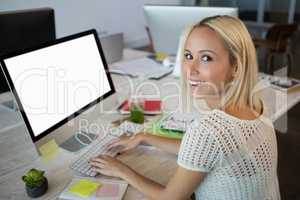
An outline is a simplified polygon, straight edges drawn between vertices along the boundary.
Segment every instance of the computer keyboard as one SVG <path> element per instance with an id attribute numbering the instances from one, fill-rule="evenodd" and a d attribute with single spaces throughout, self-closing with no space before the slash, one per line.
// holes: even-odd
<path id="1" fill-rule="evenodd" d="M 96 176 L 96 172 L 92 171 L 89 161 L 90 159 L 99 155 L 107 155 L 114 156 L 118 153 L 116 148 L 109 151 L 108 152 L 105 148 L 106 144 L 107 144 L 114 139 L 118 138 L 109 134 L 106 135 L 106 136 L 99 138 L 95 141 L 87 152 L 85 153 L 78 159 L 74 162 L 72 163 L 70 167 L 75 171 L 80 173 L 84 175 L 93 177 Z"/>
<path id="2" fill-rule="evenodd" d="M 89 176 L 93 177 L 97 175 L 97 173 L 93 171 L 89 163 L 90 159 L 99 155 L 109 155 L 113 157 L 124 147 L 119 146 L 113 148 L 108 151 L 106 148 L 107 144 L 111 142 L 113 140 L 126 133 L 131 135 L 139 132 L 143 129 L 143 125 L 136 124 L 129 122 L 124 122 L 118 127 L 110 130 L 110 133 L 109 133 L 102 137 L 97 138 L 91 145 L 92 145 L 87 152 L 82 155 L 74 162 L 70 165 L 70 168 L 75 171 L 80 173 L 82 175 Z"/>

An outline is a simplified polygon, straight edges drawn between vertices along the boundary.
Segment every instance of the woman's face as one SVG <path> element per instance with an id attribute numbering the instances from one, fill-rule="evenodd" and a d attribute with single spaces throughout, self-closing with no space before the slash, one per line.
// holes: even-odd
<path id="1" fill-rule="evenodd" d="M 183 71 L 187 81 L 187 85 L 189 88 L 193 97 L 196 98 L 205 98 L 211 96 L 220 95 L 224 90 L 224 85 L 229 82 L 232 78 L 233 67 L 231 66 L 229 58 L 229 53 L 224 46 L 222 41 L 220 37 L 216 32 L 211 29 L 207 27 L 196 27 L 190 34 L 187 40 L 184 52 L 183 67 Z"/>

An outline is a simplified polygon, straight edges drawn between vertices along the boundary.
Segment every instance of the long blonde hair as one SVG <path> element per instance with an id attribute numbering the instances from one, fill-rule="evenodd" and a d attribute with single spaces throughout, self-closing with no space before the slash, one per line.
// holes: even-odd
<path id="1" fill-rule="evenodd" d="M 261 104 L 258 92 L 254 92 L 258 76 L 258 66 L 257 62 L 256 51 L 250 35 L 242 21 L 235 17 L 228 16 L 224 15 L 225 16 L 215 16 L 206 18 L 196 24 L 189 27 L 182 36 L 180 43 L 180 60 L 181 66 L 183 66 L 184 52 L 184 48 L 187 40 L 190 34 L 195 28 L 202 27 L 208 27 L 216 32 L 222 39 L 226 49 L 228 50 L 230 62 L 232 66 L 236 67 L 236 75 L 234 79 L 226 90 L 225 94 L 222 98 L 222 106 L 234 105 L 240 108 L 243 106 L 248 106 L 253 109 L 261 108 Z M 185 98 L 190 95 L 187 94 L 187 87 L 185 77 L 181 75 L 183 96 Z M 183 101 L 183 105 L 187 104 L 186 99 Z"/>

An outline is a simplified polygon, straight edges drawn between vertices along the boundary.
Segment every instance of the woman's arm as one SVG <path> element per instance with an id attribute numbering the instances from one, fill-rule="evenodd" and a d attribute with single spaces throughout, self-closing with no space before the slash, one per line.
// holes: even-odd
<path id="1" fill-rule="evenodd" d="M 144 194 L 152 199 L 161 199 L 184 200 L 188 199 L 200 184 L 203 180 L 206 174 L 201 172 L 187 170 L 181 167 L 178 167 L 175 173 L 166 186 L 163 186 L 145 177 L 130 169 L 122 178 L 134 187 Z"/>
<path id="2" fill-rule="evenodd" d="M 178 167 L 175 173 L 166 186 L 164 186 L 149 179 L 139 174 L 126 165 L 120 161 L 114 158 L 107 156 L 100 156 L 91 160 L 91 164 L 94 170 L 105 175 L 119 177 L 127 181 L 131 185 L 137 189 L 144 194 L 152 199 L 157 199 L 168 200 L 170 199 L 175 200 L 188 199 L 200 184 L 203 180 L 206 174 L 202 172 L 188 170 L 182 167 Z"/>
<path id="3" fill-rule="evenodd" d="M 180 146 L 181 140 L 179 139 L 172 139 L 159 136 L 157 136 L 145 133 L 140 133 L 136 135 L 131 137 L 125 136 L 123 136 L 113 141 L 109 144 L 107 145 L 107 149 L 110 149 L 117 146 L 123 146 L 124 148 L 121 152 L 127 151 L 132 149 L 139 145 L 141 143 L 145 143 L 166 151 L 171 153 L 178 154 L 178 153 Z"/>
<path id="4" fill-rule="evenodd" d="M 176 139 L 168 138 L 163 137 L 149 134 L 140 134 L 136 137 L 140 137 L 140 141 L 143 143 L 145 143 L 156 147 L 167 152 L 172 153 L 177 155 L 180 147 L 181 141 L 180 139 Z"/>

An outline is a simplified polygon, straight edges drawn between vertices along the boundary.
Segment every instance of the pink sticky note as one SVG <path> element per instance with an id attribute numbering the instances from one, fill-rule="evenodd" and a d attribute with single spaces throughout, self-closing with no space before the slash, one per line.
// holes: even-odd
<path id="1" fill-rule="evenodd" d="M 114 184 L 106 184 L 104 185 L 103 185 L 97 189 L 96 193 L 96 197 L 114 197 L 119 195 L 119 186 Z"/>

